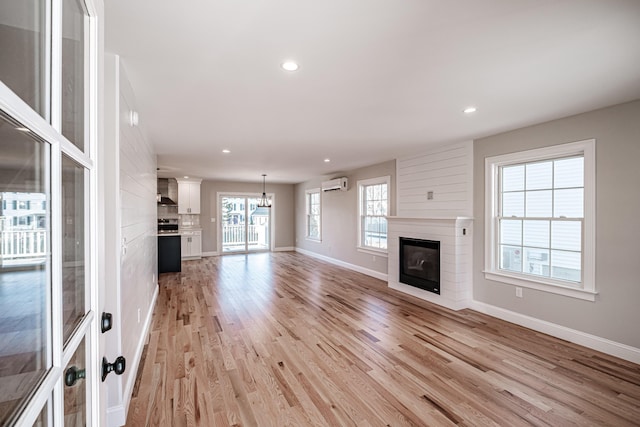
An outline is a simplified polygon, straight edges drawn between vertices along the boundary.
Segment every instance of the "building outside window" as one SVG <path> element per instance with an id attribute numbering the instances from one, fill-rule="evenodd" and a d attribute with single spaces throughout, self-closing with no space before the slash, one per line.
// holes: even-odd
<path id="1" fill-rule="evenodd" d="M 594 250 L 594 168 L 594 141 L 584 141 L 486 159 L 487 175 L 487 207 L 490 211 L 487 215 L 486 234 L 487 246 L 485 272 L 489 278 L 517 285 L 590 299 L 595 295 L 592 263 L 586 262 L 592 259 Z"/>
<path id="2" fill-rule="evenodd" d="M 313 240 L 321 240 L 321 198 L 320 189 L 306 190 L 306 238 Z"/>
<path id="3" fill-rule="evenodd" d="M 359 248 L 386 252 L 387 248 L 387 217 L 389 213 L 389 188 L 390 176 L 389 176 L 358 181 L 359 207 Z"/>

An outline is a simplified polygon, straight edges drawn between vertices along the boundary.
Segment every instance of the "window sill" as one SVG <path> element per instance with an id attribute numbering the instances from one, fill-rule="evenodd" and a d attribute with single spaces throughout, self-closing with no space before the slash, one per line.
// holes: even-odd
<path id="1" fill-rule="evenodd" d="M 519 276 L 505 274 L 501 272 L 489 271 L 484 270 L 484 275 L 487 280 L 495 281 L 517 286 L 565 296 L 590 301 L 595 301 L 595 298 L 598 293 L 593 291 L 543 282 L 544 281 L 532 280 Z"/>
<path id="2" fill-rule="evenodd" d="M 309 237 L 305 237 L 305 240 L 308 241 L 317 243 L 321 243 L 322 242 L 321 238 L 315 238 Z"/>
<path id="3" fill-rule="evenodd" d="M 386 250 L 371 248 L 357 246 L 357 251 L 360 252 L 383 257 L 388 257 L 388 251 Z"/>

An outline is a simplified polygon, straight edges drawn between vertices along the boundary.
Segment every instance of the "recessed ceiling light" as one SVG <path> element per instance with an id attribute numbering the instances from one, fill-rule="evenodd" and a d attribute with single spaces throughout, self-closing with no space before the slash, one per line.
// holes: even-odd
<path id="1" fill-rule="evenodd" d="M 289 71 L 296 71 L 299 69 L 299 65 L 296 62 L 292 61 L 287 61 L 283 63 L 282 62 L 281 66 L 284 70 Z"/>
<path id="2" fill-rule="evenodd" d="M 466 114 L 470 114 L 473 113 L 477 111 L 476 107 L 471 106 L 466 108 L 462 111 Z"/>
<path id="3" fill-rule="evenodd" d="M 331 160 L 329 158 L 325 158 L 324 161 L 325 163 L 329 163 Z"/>
<path id="4" fill-rule="evenodd" d="M 31 131 L 27 128 L 23 127 L 18 127 L 16 128 L 15 129 L 22 132 L 27 132 Z"/>
<path id="5" fill-rule="evenodd" d="M 184 176 L 184 179 L 189 179 L 189 176 Z"/>
<path id="6" fill-rule="evenodd" d="M 230 153 L 230 150 L 226 149 L 224 149 L 223 148 L 222 153 L 226 154 Z"/>

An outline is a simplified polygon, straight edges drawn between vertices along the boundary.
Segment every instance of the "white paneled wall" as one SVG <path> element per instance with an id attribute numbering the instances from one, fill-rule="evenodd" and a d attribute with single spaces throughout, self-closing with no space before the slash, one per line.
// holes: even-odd
<path id="1" fill-rule="evenodd" d="M 418 217 L 471 216 L 473 209 L 472 187 L 473 171 L 473 141 L 469 141 L 437 147 L 428 152 L 396 160 L 397 180 L 397 217 Z M 433 199 L 428 199 L 428 192 L 433 192 Z"/>
<path id="2" fill-rule="evenodd" d="M 473 222 L 471 217 L 473 212 L 473 141 L 469 141 L 436 147 L 425 153 L 396 160 L 396 172 L 397 216 L 388 218 L 388 286 L 425 300 L 457 310 L 466 307 L 471 297 L 472 255 Z M 440 295 L 436 294 L 399 282 L 399 237 L 404 237 L 440 241 Z"/>
<path id="3" fill-rule="evenodd" d="M 106 142 L 112 144 L 115 155 L 117 206 L 115 210 L 114 232 L 117 236 L 115 266 L 116 273 L 112 279 L 117 283 L 107 283 L 110 289 L 107 298 L 113 300 L 114 330 L 107 332 L 111 354 L 107 355 L 109 361 L 117 355 L 123 355 L 127 361 L 127 369 L 120 378 L 112 375 L 107 380 L 109 388 L 108 398 L 107 421 L 110 426 L 121 425 L 125 422 L 127 408 L 136 375 L 136 371 L 144 344 L 157 292 L 157 240 L 156 195 L 157 181 L 155 152 L 145 137 L 140 127 L 131 123 L 130 112 L 136 111 L 135 96 L 119 58 L 109 54 L 105 59 L 106 65 L 105 88 L 106 98 L 111 97 L 112 102 L 107 102 L 107 108 L 112 107 L 113 111 L 107 111 L 105 126 L 111 127 L 111 131 L 106 133 L 114 139 Z M 144 118 L 140 117 L 140 124 L 144 124 Z"/>

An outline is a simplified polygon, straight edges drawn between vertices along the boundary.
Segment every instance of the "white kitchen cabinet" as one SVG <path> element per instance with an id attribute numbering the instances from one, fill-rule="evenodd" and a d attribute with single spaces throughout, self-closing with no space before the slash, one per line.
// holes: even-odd
<path id="1" fill-rule="evenodd" d="M 202 254 L 202 245 L 201 230 L 195 230 L 191 231 L 181 231 L 181 259 L 197 259 L 201 258 Z"/>
<path id="2" fill-rule="evenodd" d="M 195 180 L 187 180 L 176 178 L 178 185 L 178 214 L 200 214 L 200 194 L 201 180 L 193 181 Z"/>

